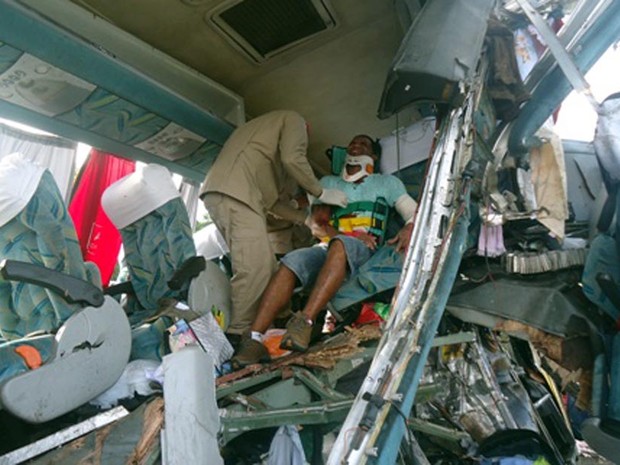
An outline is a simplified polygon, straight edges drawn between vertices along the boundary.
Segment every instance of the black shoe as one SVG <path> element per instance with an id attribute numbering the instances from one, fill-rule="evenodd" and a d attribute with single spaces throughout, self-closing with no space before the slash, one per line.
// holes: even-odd
<path id="1" fill-rule="evenodd" d="M 234 356 L 231 360 L 231 365 L 235 371 L 237 370 L 256 363 L 266 363 L 270 361 L 270 357 L 267 348 L 261 343 L 248 337 L 249 338 L 244 338 Z"/>
<path id="2" fill-rule="evenodd" d="M 229 342 L 233 348 L 235 352 L 236 352 L 242 340 L 242 335 L 240 334 L 231 333 L 227 333 L 225 334 Z"/>

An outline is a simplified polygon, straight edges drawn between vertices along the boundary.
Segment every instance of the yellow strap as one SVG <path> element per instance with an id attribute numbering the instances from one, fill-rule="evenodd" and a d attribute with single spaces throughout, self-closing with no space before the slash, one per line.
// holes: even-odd
<path id="1" fill-rule="evenodd" d="M 368 229 L 372 227 L 372 217 L 353 217 L 351 218 L 340 218 L 338 224 L 338 230 L 341 232 L 351 232 L 357 230 L 364 229 Z"/>

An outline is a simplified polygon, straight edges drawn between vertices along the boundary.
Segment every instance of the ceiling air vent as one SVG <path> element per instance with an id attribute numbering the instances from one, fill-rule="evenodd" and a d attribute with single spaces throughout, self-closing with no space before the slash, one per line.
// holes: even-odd
<path id="1" fill-rule="evenodd" d="M 219 31 L 238 48 L 247 54 L 255 61 L 259 63 L 265 61 L 273 56 L 307 40 L 324 31 L 334 28 L 336 24 L 333 14 L 326 0 L 230 0 L 207 15 Z"/>

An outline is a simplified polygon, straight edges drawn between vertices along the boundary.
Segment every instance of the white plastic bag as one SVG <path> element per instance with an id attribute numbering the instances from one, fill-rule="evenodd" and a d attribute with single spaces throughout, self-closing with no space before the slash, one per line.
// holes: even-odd
<path id="1" fill-rule="evenodd" d="M 284 425 L 279 427 L 271 443 L 267 465 L 305 465 L 306 462 L 305 455 L 299 434 L 296 427 L 292 425 Z"/>

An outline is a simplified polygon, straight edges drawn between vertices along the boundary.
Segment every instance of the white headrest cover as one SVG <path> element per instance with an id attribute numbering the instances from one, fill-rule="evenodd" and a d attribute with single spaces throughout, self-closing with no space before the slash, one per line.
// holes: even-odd
<path id="1" fill-rule="evenodd" d="M 124 177 L 114 183 L 107 188 L 101 198 L 101 204 L 105 212 L 117 229 L 122 229 L 138 220 L 171 200 L 181 195 L 173 183 L 170 172 L 165 167 L 154 164 L 150 164 L 139 170 Z"/>
<path id="2" fill-rule="evenodd" d="M 4 225 L 22 211 L 32 197 L 37 188 L 45 169 L 31 161 L 26 159 L 25 156 L 19 153 L 14 153 L 0 158 L 0 226 Z"/>

